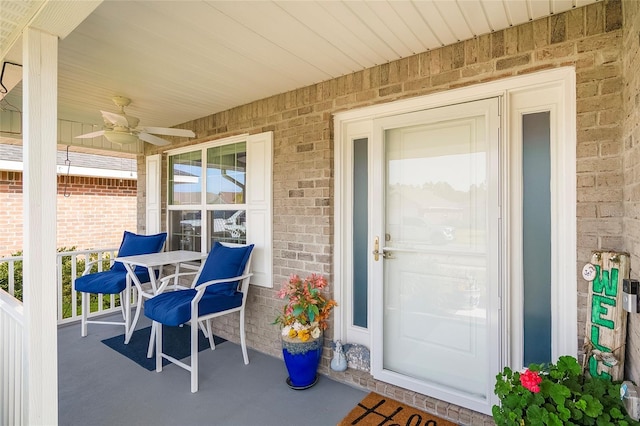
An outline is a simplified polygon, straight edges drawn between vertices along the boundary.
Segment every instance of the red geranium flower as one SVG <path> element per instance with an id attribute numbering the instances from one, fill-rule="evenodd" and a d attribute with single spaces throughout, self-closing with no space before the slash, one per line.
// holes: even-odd
<path id="1" fill-rule="evenodd" d="M 520 377 L 520 381 L 523 387 L 534 393 L 540 392 L 539 384 L 542 382 L 542 378 L 539 376 L 538 372 L 532 371 L 527 369 L 525 372 L 521 373 Z"/>

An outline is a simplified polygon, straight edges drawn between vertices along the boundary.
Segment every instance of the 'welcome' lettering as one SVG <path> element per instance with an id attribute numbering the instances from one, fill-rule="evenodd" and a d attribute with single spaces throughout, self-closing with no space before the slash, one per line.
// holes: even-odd
<path id="1" fill-rule="evenodd" d="M 616 307 L 616 298 L 618 291 L 618 283 L 619 271 L 616 267 L 611 269 L 611 276 L 607 270 L 601 271 L 600 265 L 595 265 L 596 271 L 596 276 L 593 281 L 593 290 L 591 308 L 591 321 L 590 334 L 589 338 L 595 348 L 603 352 L 611 352 L 612 349 L 601 344 L 600 339 L 600 326 L 610 330 L 615 330 L 615 324 L 614 320 L 606 318 L 609 314 L 609 307 Z M 598 360 L 592 355 L 589 359 L 589 372 L 592 377 L 597 377 L 611 379 L 611 375 L 604 371 L 598 372 Z"/>
<path id="2" fill-rule="evenodd" d="M 596 271 L 596 276 L 593 282 L 593 293 L 601 294 L 604 287 L 605 291 L 605 295 L 612 297 L 616 297 L 617 293 L 618 277 L 619 273 L 618 269 L 612 268 L 611 273 L 611 280 L 609 275 L 609 271 L 605 270 L 601 272 L 601 268 L 599 265 L 595 265 Z"/>
<path id="3" fill-rule="evenodd" d="M 583 277 L 589 282 L 587 311 L 585 329 L 585 341 L 589 346 L 586 363 L 591 376 L 617 381 L 623 379 L 625 367 L 625 348 L 627 320 L 627 314 L 622 305 L 622 278 L 629 276 L 629 254 L 624 252 L 606 251 L 593 251 L 590 262 L 583 270 Z"/>

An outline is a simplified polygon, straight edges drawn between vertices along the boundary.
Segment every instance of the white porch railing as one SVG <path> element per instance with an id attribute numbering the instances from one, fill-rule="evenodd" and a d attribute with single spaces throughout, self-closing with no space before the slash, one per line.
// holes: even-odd
<path id="1" fill-rule="evenodd" d="M 0 289 L 0 376 L 3 380 L 0 384 L 0 425 L 22 425 L 26 423 L 24 382 L 23 365 L 23 331 L 24 319 L 22 303 Z"/>
<path id="2" fill-rule="evenodd" d="M 97 259 L 97 271 L 109 268 L 109 263 L 115 256 L 117 249 L 110 248 L 105 249 L 70 251 L 62 251 L 57 253 L 57 312 L 57 321 L 59 325 L 79 321 L 81 317 L 81 296 L 73 289 L 73 284 L 76 278 L 82 275 L 86 264 Z M 22 287 L 23 283 L 22 276 L 22 256 L 0 258 L 0 284 L 4 290 L 17 299 L 22 300 Z M 94 294 L 91 298 L 91 310 L 88 317 L 93 317 L 119 311 L 119 296 L 115 295 L 103 296 Z"/>
<path id="3" fill-rule="evenodd" d="M 0 425 L 22 425 L 26 423 L 25 401 L 27 395 L 24 369 L 23 344 L 23 335 L 24 319 L 22 299 L 23 281 L 21 256 L 0 258 L 0 376 L 3 380 L 0 384 Z M 109 267 L 110 262 L 115 256 L 117 249 L 100 249 L 63 252 L 57 252 L 57 324 L 63 324 L 80 320 L 82 311 L 81 300 L 73 285 L 76 278 L 82 275 L 86 264 L 97 259 L 96 270 L 101 271 Z M 119 305 L 119 296 L 111 295 L 107 297 L 92 295 L 89 317 L 102 315 L 120 310 Z"/>

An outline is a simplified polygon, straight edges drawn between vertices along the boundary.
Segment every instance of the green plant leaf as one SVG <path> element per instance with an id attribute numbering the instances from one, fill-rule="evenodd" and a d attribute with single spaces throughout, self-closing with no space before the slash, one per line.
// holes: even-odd
<path id="1" fill-rule="evenodd" d="M 560 404 L 557 408 L 558 417 L 562 420 L 566 422 L 567 421 L 571 418 L 571 411 L 567 408 L 564 406 L 560 406 Z"/>
<path id="2" fill-rule="evenodd" d="M 551 383 L 549 390 L 549 395 L 557 405 L 563 406 L 566 398 L 570 397 L 571 392 L 566 386 L 556 383 Z M 547 383 L 549 382 L 544 382 Z"/>
<path id="3" fill-rule="evenodd" d="M 517 422 L 519 418 L 523 417 L 522 416 L 522 412 L 520 411 L 512 411 L 508 413 L 508 418 L 509 424 L 513 424 Z"/>
<path id="4" fill-rule="evenodd" d="M 596 419 L 596 425 L 601 426 L 615 426 L 614 423 L 611 422 L 609 416 L 605 414 L 606 415 L 600 416 Z"/>
<path id="5" fill-rule="evenodd" d="M 319 314 L 319 309 L 317 305 L 311 305 L 310 307 L 310 311 L 312 311 L 315 316 L 318 316 Z"/>
<path id="6" fill-rule="evenodd" d="M 565 372 L 570 376 L 578 376 L 582 374 L 582 369 L 580 365 L 574 357 L 570 356 L 562 356 L 558 358 L 557 366 L 559 370 Z"/>
<path id="7" fill-rule="evenodd" d="M 545 423 L 546 424 L 550 426 L 564 426 L 564 424 L 555 413 L 549 413 L 548 417 Z"/>
<path id="8" fill-rule="evenodd" d="M 526 404 L 526 402 L 520 395 L 514 394 L 511 394 L 507 395 L 503 402 L 503 406 L 514 408 L 518 407 L 520 408 L 524 408 Z"/>
<path id="9" fill-rule="evenodd" d="M 583 401 L 586 403 L 585 407 L 583 410 L 586 415 L 593 418 L 597 418 L 603 411 L 603 406 L 601 402 L 596 399 L 591 395 L 583 395 L 581 399 Z"/>
<path id="10" fill-rule="evenodd" d="M 543 371 L 544 367 L 544 364 L 533 364 L 533 363 L 528 366 L 528 370 L 536 372 L 540 372 Z"/>
<path id="11" fill-rule="evenodd" d="M 578 421 L 582 419 L 584 416 L 583 412 L 579 409 L 575 407 L 575 403 L 574 406 L 570 408 L 571 414 L 571 418 L 572 418 Z"/>
<path id="12" fill-rule="evenodd" d="M 624 419 L 624 415 L 619 408 L 615 407 L 612 407 L 609 411 L 611 418 L 616 419 Z"/>
<path id="13" fill-rule="evenodd" d="M 498 380 L 495 385 L 494 392 L 499 398 L 502 398 L 510 392 L 512 387 L 509 383 L 499 380 Z"/>
<path id="14" fill-rule="evenodd" d="M 498 416 L 499 418 L 501 415 L 501 407 L 498 405 L 493 405 L 492 408 L 492 416 L 494 417 L 494 421 Z"/>
<path id="15" fill-rule="evenodd" d="M 547 412 L 540 407 L 535 405 L 527 408 L 526 411 L 526 424 L 530 424 L 532 425 L 539 424 L 543 424 L 543 416 Z"/>

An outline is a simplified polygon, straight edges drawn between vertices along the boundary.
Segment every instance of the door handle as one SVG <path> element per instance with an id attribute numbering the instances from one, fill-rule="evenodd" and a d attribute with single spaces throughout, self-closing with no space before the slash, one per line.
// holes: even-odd
<path id="1" fill-rule="evenodd" d="M 380 252 L 379 249 L 379 237 L 376 236 L 374 242 L 374 248 L 373 252 L 374 258 L 375 261 L 379 261 Z"/>
<path id="2" fill-rule="evenodd" d="M 381 254 L 383 258 L 384 259 L 395 259 L 395 257 L 391 252 L 385 251 L 384 250 L 380 251 L 379 242 L 379 237 L 375 237 L 374 244 L 374 249 L 372 253 L 374 256 L 374 260 L 379 262 L 379 258 Z"/>

